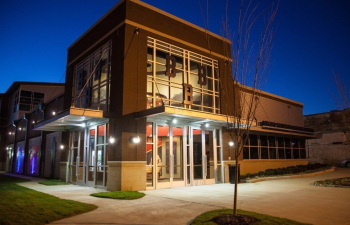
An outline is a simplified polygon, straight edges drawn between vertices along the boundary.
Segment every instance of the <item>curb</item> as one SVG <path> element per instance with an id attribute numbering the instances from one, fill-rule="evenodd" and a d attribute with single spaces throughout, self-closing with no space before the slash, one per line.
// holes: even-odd
<path id="1" fill-rule="evenodd" d="M 329 187 L 344 188 L 350 188 L 350 186 L 346 186 L 336 185 L 328 185 L 320 184 L 316 182 L 312 183 L 316 186 L 323 187 Z"/>
<path id="2" fill-rule="evenodd" d="M 332 167 L 331 169 L 320 171 L 314 173 L 306 174 L 294 175 L 288 176 L 270 177 L 261 178 L 255 179 L 245 180 L 245 182 L 243 181 L 240 182 L 242 183 L 254 183 L 262 181 L 274 180 L 285 179 L 290 179 L 306 177 L 310 177 L 320 175 L 326 173 L 333 172 L 335 168 L 336 167 Z"/>

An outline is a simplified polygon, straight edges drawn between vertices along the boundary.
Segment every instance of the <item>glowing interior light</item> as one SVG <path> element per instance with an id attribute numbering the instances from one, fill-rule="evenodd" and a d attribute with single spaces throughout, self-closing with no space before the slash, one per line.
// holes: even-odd
<path id="1" fill-rule="evenodd" d="M 233 141 L 229 141 L 228 144 L 230 147 L 234 146 L 234 142 Z"/>

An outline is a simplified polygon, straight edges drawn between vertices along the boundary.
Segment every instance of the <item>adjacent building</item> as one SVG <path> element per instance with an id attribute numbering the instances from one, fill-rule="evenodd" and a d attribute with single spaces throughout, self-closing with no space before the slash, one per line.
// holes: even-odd
<path id="1" fill-rule="evenodd" d="M 225 106 L 233 104 L 233 96 L 224 99 L 224 93 L 233 93 L 234 86 L 228 64 L 231 60 L 228 54 L 231 45 L 230 41 L 140 1 L 132 0 L 122 0 L 88 30 L 68 48 L 67 70 L 64 92 L 57 101 L 47 103 L 42 121 L 35 119 L 31 131 L 46 134 L 46 142 L 41 144 L 42 151 L 60 155 L 50 164 L 37 164 L 37 169 L 43 171 L 40 176 L 47 176 L 53 169 L 58 171 L 60 179 L 79 185 L 107 188 L 107 190 L 140 190 L 221 183 L 228 182 L 228 165 L 233 163 L 233 148 L 228 145 L 230 139 L 227 130 L 227 117 L 231 116 Z M 314 137 L 313 130 L 303 127 L 303 104 L 262 91 L 259 97 L 259 105 L 256 115 L 255 122 L 241 158 L 241 174 L 252 173 L 267 169 L 308 163 L 305 140 Z M 29 140 L 23 157 L 29 158 L 34 146 Z M 19 144 L 15 141 L 10 155 L 19 155 Z M 252 90 L 244 86 L 238 94 L 250 95 Z M 29 174 L 29 170 L 17 169 L 11 172 Z M 6 163 L 16 163 L 18 158 Z"/>
<path id="2" fill-rule="evenodd" d="M 309 161 L 312 163 L 319 163 L 337 166 L 345 159 L 350 158 L 350 120 L 350 109 L 343 110 L 334 110 L 329 112 L 323 113 L 313 114 L 304 116 L 304 123 L 305 127 L 314 129 L 317 135 L 316 139 L 307 140 L 307 144 L 309 151 Z"/>

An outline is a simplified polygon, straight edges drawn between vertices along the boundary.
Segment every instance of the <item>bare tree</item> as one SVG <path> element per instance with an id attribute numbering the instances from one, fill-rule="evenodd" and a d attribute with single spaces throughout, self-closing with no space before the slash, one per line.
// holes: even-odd
<path id="1" fill-rule="evenodd" d="M 235 183 L 233 205 L 233 215 L 237 216 L 238 171 L 239 161 L 242 156 L 244 146 L 248 140 L 251 127 L 256 125 L 255 113 L 259 103 L 259 99 L 261 91 L 267 80 L 268 76 L 268 70 L 270 63 L 270 55 L 272 47 L 273 33 L 273 22 L 277 13 L 278 5 L 273 3 L 259 12 L 259 5 L 253 6 L 251 0 L 246 2 L 242 0 L 238 12 L 238 19 L 236 32 L 232 34 L 229 27 L 228 8 L 228 0 L 226 2 L 226 17 L 223 23 L 224 31 L 224 37 L 232 41 L 231 52 L 227 52 L 228 56 L 232 56 L 232 63 L 228 63 L 233 79 L 233 88 L 228 86 L 228 83 L 221 83 L 225 99 L 233 99 L 233 105 L 226 105 L 227 123 L 227 130 L 230 140 L 233 142 L 234 156 L 236 168 L 235 173 Z M 252 36 L 256 28 L 260 29 L 260 37 Z M 258 40 L 257 44 L 254 40 Z"/>

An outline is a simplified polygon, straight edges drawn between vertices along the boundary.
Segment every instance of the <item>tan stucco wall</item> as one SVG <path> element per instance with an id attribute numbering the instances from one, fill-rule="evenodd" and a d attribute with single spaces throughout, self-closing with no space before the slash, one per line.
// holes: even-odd
<path id="1" fill-rule="evenodd" d="M 107 186 L 107 190 L 112 191 L 135 191 L 146 190 L 146 161 L 108 161 L 108 173 Z"/>

